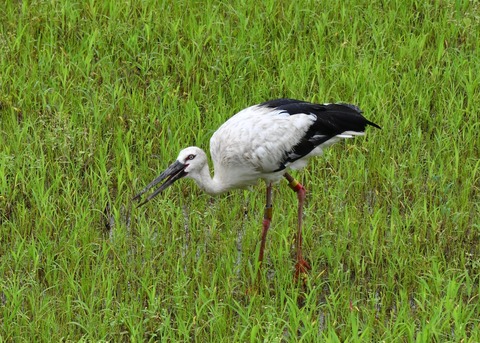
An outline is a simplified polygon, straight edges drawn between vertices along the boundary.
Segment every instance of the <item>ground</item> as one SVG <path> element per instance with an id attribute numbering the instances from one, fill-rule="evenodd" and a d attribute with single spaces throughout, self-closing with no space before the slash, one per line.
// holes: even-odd
<path id="1" fill-rule="evenodd" d="M 332 2 L 238 1 L 52 1 L 9 1 L 0 12 L 0 341 L 297 341 L 480 341 L 479 305 L 480 263 L 480 167 L 479 158 L 480 8 L 477 2 L 355 1 Z M 305 216 L 304 252 L 313 269 L 299 282 L 294 282 L 292 250 L 296 216 L 296 198 L 283 181 L 274 189 L 274 213 L 261 280 L 256 281 L 256 262 L 264 201 L 264 185 L 214 198 L 200 192 L 192 181 L 183 180 L 140 209 L 131 206 L 131 197 L 173 161 L 180 149 L 193 144 L 207 149 L 210 136 L 229 116 L 248 106 L 281 96 L 317 102 L 345 102 L 359 105 L 368 119 L 382 126 L 382 130 L 369 129 L 366 136 L 335 145 L 295 175 L 308 189 Z"/>

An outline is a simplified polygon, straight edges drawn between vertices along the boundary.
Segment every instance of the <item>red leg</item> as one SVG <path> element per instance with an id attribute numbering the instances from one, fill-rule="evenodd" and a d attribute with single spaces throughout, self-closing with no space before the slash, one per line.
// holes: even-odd
<path id="1" fill-rule="evenodd" d="M 299 275 L 307 272 L 311 268 L 308 262 L 303 258 L 302 249 L 302 228 L 303 206 L 306 194 L 305 188 L 296 180 L 290 175 L 287 173 L 283 175 L 288 180 L 290 188 L 297 193 L 298 203 L 297 233 L 296 238 L 296 256 L 297 260 L 296 265 L 295 276 L 297 279 Z"/>
<path id="2" fill-rule="evenodd" d="M 266 191 L 266 205 L 264 213 L 263 225 L 261 238 L 261 242 L 259 254 L 259 260 L 260 264 L 263 262 L 264 252 L 266 242 L 266 238 L 270 225 L 272 217 L 272 185 L 270 182 L 267 186 Z"/>

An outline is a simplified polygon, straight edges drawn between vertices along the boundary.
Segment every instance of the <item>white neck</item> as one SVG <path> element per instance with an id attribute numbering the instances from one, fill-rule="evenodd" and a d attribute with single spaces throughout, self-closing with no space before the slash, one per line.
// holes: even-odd
<path id="1" fill-rule="evenodd" d="M 228 187 L 222 184 L 216 179 L 211 177 L 208 165 L 208 163 L 205 163 L 200 170 L 189 173 L 187 177 L 194 179 L 194 180 L 199 187 L 207 193 L 213 195 L 222 193 L 228 190 Z"/>

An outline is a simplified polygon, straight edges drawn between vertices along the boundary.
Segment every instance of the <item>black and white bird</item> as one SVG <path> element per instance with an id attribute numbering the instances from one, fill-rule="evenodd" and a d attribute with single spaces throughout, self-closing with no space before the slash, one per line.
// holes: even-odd
<path id="1" fill-rule="evenodd" d="M 181 150 L 176 161 L 135 196 L 134 200 L 140 199 L 144 193 L 164 180 L 166 181 L 139 205 L 143 205 L 178 180 L 184 177 L 193 179 L 201 189 L 210 194 L 219 194 L 235 188 L 244 188 L 256 184 L 259 179 L 266 181 L 266 202 L 258 261 L 263 261 L 266 238 L 272 217 L 272 185 L 285 177 L 298 196 L 298 216 L 296 242 L 296 276 L 310 269 L 309 263 L 302 256 L 302 215 L 306 189 L 287 172 L 291 169 L 295 170 L 305 167 L 310 157 L 321 155 L 324 148 L 342 139 L 363 135 L 367 125 L 381 127 L 364 118 L 360 109 L 353 105 L 340 103 L 336 104 L 318 104 L 290 99 L 276 99 L 243 109 L 225 122 L 213 135 L 210 140 L 210 150 L 215 174 L 211 177 L 206 154 L 201 148 L 193 146 Z"/>

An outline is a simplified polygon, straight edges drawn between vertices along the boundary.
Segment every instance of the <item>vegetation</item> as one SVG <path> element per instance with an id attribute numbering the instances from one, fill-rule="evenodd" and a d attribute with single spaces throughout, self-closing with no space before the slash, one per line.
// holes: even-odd
<path id="1" fill-rule="evenodd" d="M 410 342 L 480 341 L 480 185 L 479 138 L 480 76 L 480 3 L 473 1 L 263 1 L 113 1 L 11 0 L 0 6 L 0 342 L 43 341 L 267 341 L 366 341 Z M 301 282 L 293 281 L 292 245 L 295 231 L 296 197 L 283 182 L 275 188 L 274 214 L 261 281 L 254 281 L 264 197 L 263 183 L 252 191 L 235 191 L 213 199 L 199 191 L 192 181 L 180 182 L 140 209 L 131 206 L 131 197 L 174 160 L 180 148 L 194 144 L 208 149 L 209 136 L 227 117 L 250 105 L 281 96 L 319 102 L 347 102 L 359 105 L 367 118 L 381 125 L 383 130 L 369 129 L 367 136 L 335 145 L 296 176 L 307 186 L 304 249 L 313 271 Z"/>

